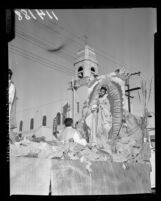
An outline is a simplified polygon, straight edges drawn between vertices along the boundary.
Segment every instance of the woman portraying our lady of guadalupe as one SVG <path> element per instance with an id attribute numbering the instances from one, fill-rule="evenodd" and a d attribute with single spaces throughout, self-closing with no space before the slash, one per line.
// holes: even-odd
<path id="1" fill-rule="evenodd" d="M 107 90 L 105 87 L 101 87 L 100 91 L 98 95 L 98 98 L 96 98 L 92 105 L 90 114 L 86 117 L 86 121 L 85 119 L 87 125 L 90 129 L 91 133 L 90 140 L 90 142 L 98 144 L 106 143 L 106 142 L 108 139 L 109 132 L 112 126 L 112 117 L 110 111 L 110 105 L 107 98 Z"/>
<path id="2" fill-rule="evenodd" d="M 122 111 L 127 109 L 126 108 L 125 89 L 124 90 L 125 84 L 125 82 L 129 75 L 125 73 L 124 69 L 118 69 L 113 72 L 109 74 L 101 76 L 100 76 L 98 80 L 94 82 L 92 86 L 90 88 L 89 96 L 89 100 L 87 108 L 86 107 L 87 112 L 85 111 L 83 116 L 86 124 L 90 130 L 89 141 L 94 143 L 97 144 L 102 144 L 112 140 L 114 138 L 119 134 L 120 128 L 122 124 Z"/>
<path id="3" fill-rule="evenodd" d="M 108 90 L 104 87 L 101 87 L 98 100 L 97 123 L 97 138 L 103 138 L 105 141 L 108 140 L 109 136 L 109 132 L 112 126 L 112 117 L 110 111 L 110 106 L 107 96 L 108 96 L 107 91 Z"/>

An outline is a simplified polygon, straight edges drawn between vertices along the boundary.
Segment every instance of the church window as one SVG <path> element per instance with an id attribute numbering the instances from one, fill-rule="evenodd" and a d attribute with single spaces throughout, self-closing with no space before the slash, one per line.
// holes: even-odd
<path id="1" fill-rule="evenodd" d="M 42 126 L 46 126 L 47 118 L 45 115 L 43 117 Z"/>
<path id="2" fill-rule="evenodd" d="M 19 127 L 19 131 L 22 131 L 23 127 L 23 121 L 21 119 Z"/>
<path id="3" fill-rule="evenodd" d="M 35 119 L 31 118 L 30 123 L 30 130 L 33 130 L 34 128 L 34 120 Z"/>
<path id="4" fill-rule="evenodd" d="M 83 67 L 81 65 L 78 69 L 78 76 L 79 78 L 83 78 Z"/>
<path id="5" fill-rule="evenodd" d="M 91 67 L 91 74 L 94 75 L 96 74 L 95 69 L 94 67 Z"/>
<path id="6" fill-rule="evenodd" d="M 77 102 L 77 113 L 79 113 L 79 102 Z"/>
<path id="7" fill-rule="evenodd" d="M 57 114 L 57 124 L 60 125 L 61 123 L 61 115 L 59 111 Z"/>
<path id="8" fill-rule="evenodd" d="M 53 120 L 53 132 L 56 132 L 57 130 L 57 120 L 56 116 Z"/>
<path id="9" fill-rule="evenodd" d="M 93 67 L 91 67 L 91 72 L 95 73 L 95 68 Z"/>

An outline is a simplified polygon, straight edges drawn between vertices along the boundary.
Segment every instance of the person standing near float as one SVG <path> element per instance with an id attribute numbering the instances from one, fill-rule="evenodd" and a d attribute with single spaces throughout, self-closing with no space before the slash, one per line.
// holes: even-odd
<path id="1" fill-rule="evenodd" d="M 14 84 L 12 80 L 11 81 L 13 73 L 11 69 L 8 70 L 9 82 L 9 131 L 10 131 L 15 128 L 16 128 L 16 89 Z"/>

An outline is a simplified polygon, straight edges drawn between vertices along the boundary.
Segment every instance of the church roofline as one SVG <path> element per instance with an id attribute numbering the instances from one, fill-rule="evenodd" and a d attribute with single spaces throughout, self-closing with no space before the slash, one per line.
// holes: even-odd
<path id="1" fill-rule="evenodd" d="M 85 45 L 85 48 L 83 48 L 77 51 L 79 52 L 76 53 L 79 53 L 86 50 L 87 49 L 88 49 L 93 52 L 94 52 L 95 55 L 95 51 L 93 47 L 92 49 L 89 45 Z"/>
<path id="2" fill-rule="evenodd" d="M 74 63 L 74 67 L 77 63 L 84 61 L 88 61 L 87 60 L 92 62 L 96 64 L 97 66 L 98 64 L 98 63 L 90 59 L 85 59 L 78 61 Z"/>

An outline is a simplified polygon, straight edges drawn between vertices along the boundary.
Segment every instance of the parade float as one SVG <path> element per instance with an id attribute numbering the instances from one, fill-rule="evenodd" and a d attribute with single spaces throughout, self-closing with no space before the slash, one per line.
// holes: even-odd
<path id="1" fill-rule="evenodd" d="M 94 79 L 89 81 L 88 85 L 89 89 L 89 95 L 82 112 L 82 118 L 78 121 L 77 129 L 82 137 L 86 139 L 88 143 L 84 146 L 74 142 L 64 143 L 55 138 L 49 141 L 43 137 L 36 138 L 31 136 L 22 136 L 16 140 L 11 142 L 9 146 L 10 150 L 10 194 L 45 195 L 113 195 L 128 194 L 151 193 L 150 171 L 151 173 L 150 154 L 151 154 L 148 133 L 146 128 L 147 126 L 148 111 L 146 107 L 143 116 L 137 117 L 126 110 L 125 105 L 125 82 L 129 75 L 123 72 L 114 73 L 98 76 Z M 106 94 L 103 99 L 100 99 L 99 94 L 102 88 L 106 89 Z"/>

